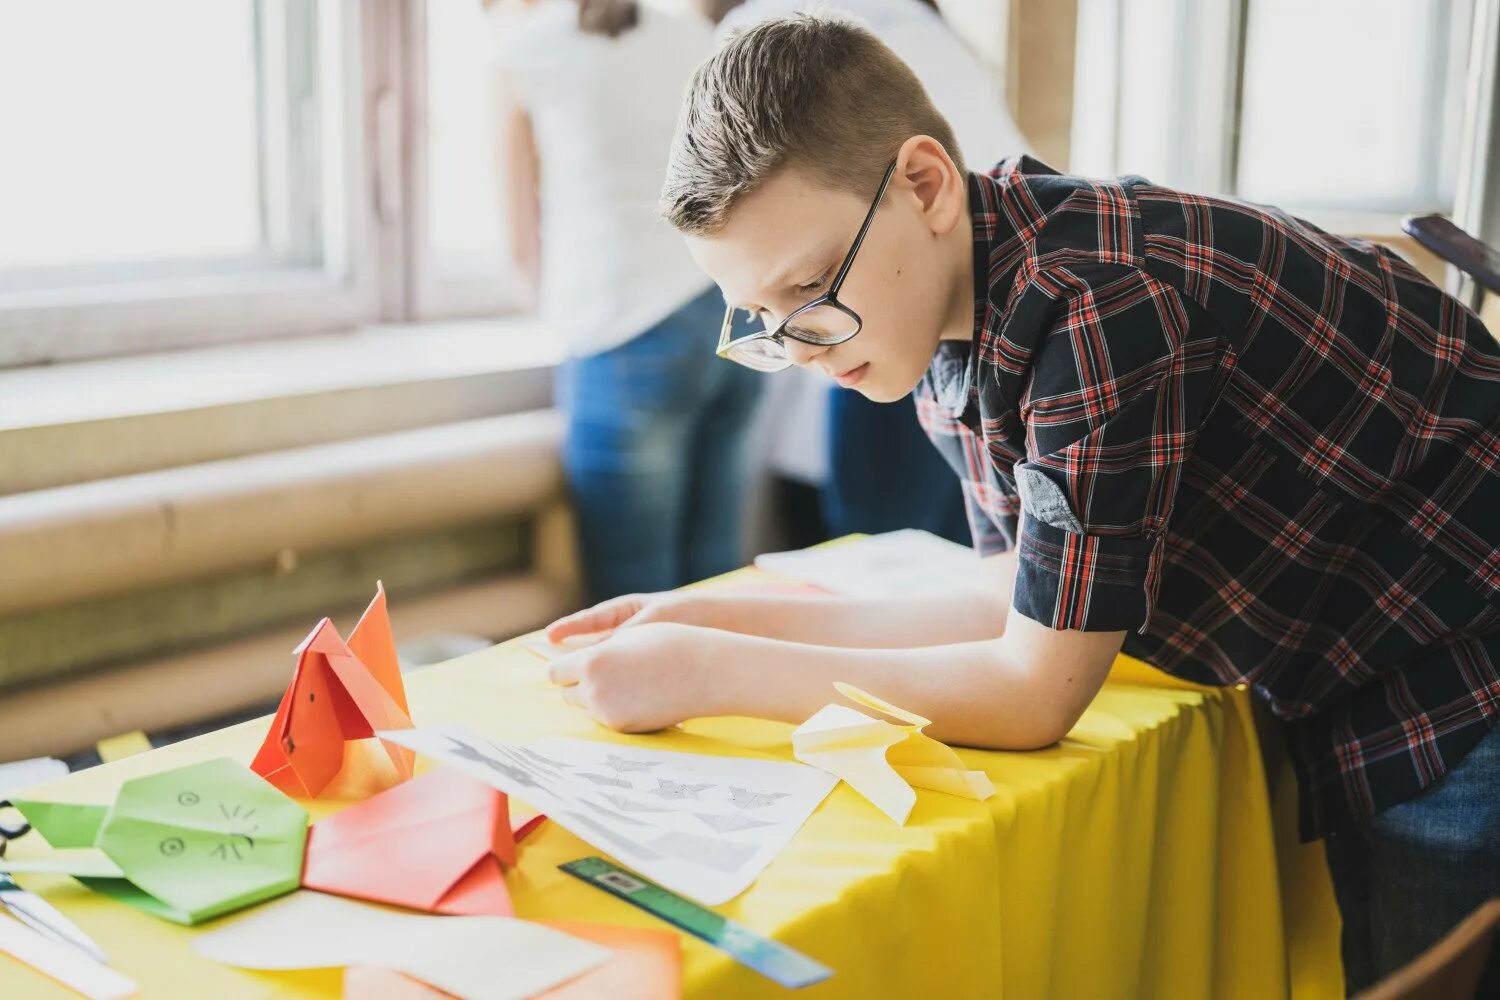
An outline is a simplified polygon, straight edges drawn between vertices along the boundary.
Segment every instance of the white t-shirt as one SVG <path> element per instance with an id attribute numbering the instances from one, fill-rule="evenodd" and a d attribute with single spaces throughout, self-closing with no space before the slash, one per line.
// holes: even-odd
<path id="1" fill-rule="evenodd" d="M 983 173 L 1003 158 L 1031 151 L 1003 101 L 999 83 L 934 10 L 915 0 L 750 0 L 728 14 L 719 26 L 719 38 L 738 28 L 804 10 L 829 10 L 853 15 L 909 65 L 936 107 L 951 124 L 968 169 Z M 770 376 L 780 382 L 764 412 L 768 425 L 762 433 L 768 466 L 778 474 L 803 483 L 820 484 L 828 480 L 827 418 L 829 380 L 802 368 Z"/>
<path id="2" fill-rule="evenodd" d="M 641 4 L 637 24 L 614 39 L 578 31 L 578 6 L 571 0 L 550 0 L 527 11 L 499 45 L 499 58 L 531 118 L 540 166 L 542 316 L 564 333 L 573 355 L 593 354 L 621 345 L 646 330 L 710 287 L 711 281 L 693 262 L 680 235 L 659 217 L 657 208 L 673 133 L 687 82 L 713 46 L 713 26 L 695 15 L 675 15 Z M 713 331 L 705 331 L 705 343 L 711 345 Z"/>

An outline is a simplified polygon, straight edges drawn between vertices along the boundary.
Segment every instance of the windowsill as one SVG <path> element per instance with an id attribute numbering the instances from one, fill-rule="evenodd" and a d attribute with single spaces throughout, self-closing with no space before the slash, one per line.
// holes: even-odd
<path id="1" fill-rule="evenodd" d="M 281 339 L 0 371 L 0 432 L 67 423 L 178 411 L 360 387 L 438 380 L 487 372 L 550 368 L 563 354 L 558 341 L 538 319 L 508 319 L 376 326 L 340 334 Z"/>
<path id="2" fill-rule="evenodd" d="M 1282 204 L 1281 208 L 1289 214 L 1309 221 L 1325 231 L 1336 234 L 1383 241 L 1395 237 L 1403 237 L 1402 222 L 1408 215 L 1422 212 L 1397 212 L 1330 208 L 1306 205 Z"/>
<path id="3" fill-rule="evenodd" d="M 0 487 L 0 495 L 284 448 L 302 446 L 538 408 L 550 402 L 551 370 L 564 355 L 560 339 L 535 317 L 371 327 L 340 334 L 263 341 L 0 371 Z"/>

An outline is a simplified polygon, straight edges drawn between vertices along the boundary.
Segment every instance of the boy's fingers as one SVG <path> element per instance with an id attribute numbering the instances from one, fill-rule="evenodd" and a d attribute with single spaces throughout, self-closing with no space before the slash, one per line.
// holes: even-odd
<path id="1" fill-rule="evenodd" d="M 572 653 L 600 643 L 614 634 L 613 631 L 572 636 L 560 643 L 551 643 L 544 638 L 528 638 L 522 642 L 523 647 L 549 663 Z"/>
<path id="2" fill-rule="evenodd" d="M 593 610 L 566 617 L 548 625 L 544 633 L 549 642 L 556 644 L 573 635 L 594 631 L 585 624 L 587 620 L 586 616 L 593 616 Z"/>
<path id="3" fill-rule="evenodd" d="M 632 595 L 611 600 L 565 617 L 548 626 L 545 634 L 550 642 L 557 643 L 572 636 L 609 631 L 621 625 L 636 613 L 641 607 L 640 599 Z"/>
<path id="4" fill-rule="evenodd" d="M 581 670 L 581 664 L 578 657 L 572 656 L 562 656 L 550 663 L 548 668 L 549 678 L 555 685 L 572 686 L 578 684 Z"/>

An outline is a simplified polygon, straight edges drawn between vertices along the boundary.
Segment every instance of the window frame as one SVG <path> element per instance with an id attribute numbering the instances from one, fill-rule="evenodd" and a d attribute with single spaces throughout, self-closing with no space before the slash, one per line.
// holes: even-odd
<path id="1" fill-rule="evenodd" d="M 1500 246 L 1500 0 L 1475 0 L 1475 19 L 1466 85 L 1466 110 L 1461 143 L 1457 198 L 1452 215 L 1456 224 L 1485 243 Z M 1448 289 L 1476 309 L 1483 296 L 1478 284 L 1451 265 L 1448 269 Z"/>
<path id="2" fill-rule="evenodd" d="M 1243 92 L 1250 0 L 1229 0 L 1222 4 L 1203 4 L 1190 0 L 1079 0 L 1074 116 L 1071 140 L 1073 172 L 1108 177 L 1126 172 L 1170 177 L 1174 187 L 1238 197 L 1239 125 L 1243 111 Z M 1131 58 L 1156 60 L 1162 50 L 1180 54 L 1164 67 L 1170 81 L 1162 128 L 1167 133 L 1195 137 L 1189 141 L 1146 144 L 1157 162 L 1144 164 L 1122 152 L 1122 110 L 1128 89 Z M 1286 202 L 1281 206 L 1330 230 L 1369 236 L 1400 236 L 1402 218 L 1414 210 L 1454 211 L 1453 204 L 1435 205 L 1431 189 L 1405 206 L 1372 205 L 1368 208 Z M 1131 44 L 1131 30 L 1168 31 L 1168 37 L 1147 48 Z M 1468 99 L 1460 114 L 1460 132 L 1472 129 L 1475 108 Z M 1475 0 L 1472 11 L 1476 24 L 1482 19 L 1481 9 L 1494 6 L 1495 0 Z M 1457 156 L 1461 174 L 1467 154 L 1462 141 L 1448 155 Z M 1151 5 L 1162 16 L 1150 17 L 1126 8 Z M 1450 27 L 1450 37 L 1463 34 L 1457 25 Z M 1435 86 L 1437 77 L 1423 82 Z"/>
<path id="3" fill-rule="evenodd" d="M 513 313 L 523 308 L 527 299 L 519 274 L 512 269 L 490 274 L 477 267 L 465 274 L 444 274 L 431 245 L 430 176 L 427 125 L 429 67 L 427 17 L 434 0 L 409 0 L 404 4 L 401 59 L 408 70 L 402 119 L 406 135 L 404 167 L 410 182 L 405 186 L 409 205 L 406 274 L 407 319 L 428 321 Z"/>

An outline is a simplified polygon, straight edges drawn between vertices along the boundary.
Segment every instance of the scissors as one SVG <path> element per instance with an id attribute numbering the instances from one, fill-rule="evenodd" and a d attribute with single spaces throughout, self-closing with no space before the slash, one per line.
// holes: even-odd
<path id="1" fill-rule="evenodd" d="M 94 941 L 62 913 L 40 896 L 21 887 L 6 873 L 0 871 L 0 903 L 23 923 L 52 940 L 77 948 L 101 964 L 107 964 L 107 957 Z M 12 827 L 0 823 L 0 859 L 4 856 L 8 842 L 26 834 L 32 828 L 24 820 L 20 825 Z M 0 809 L 11 807 L 10 801 L 0 800 Z"/>

